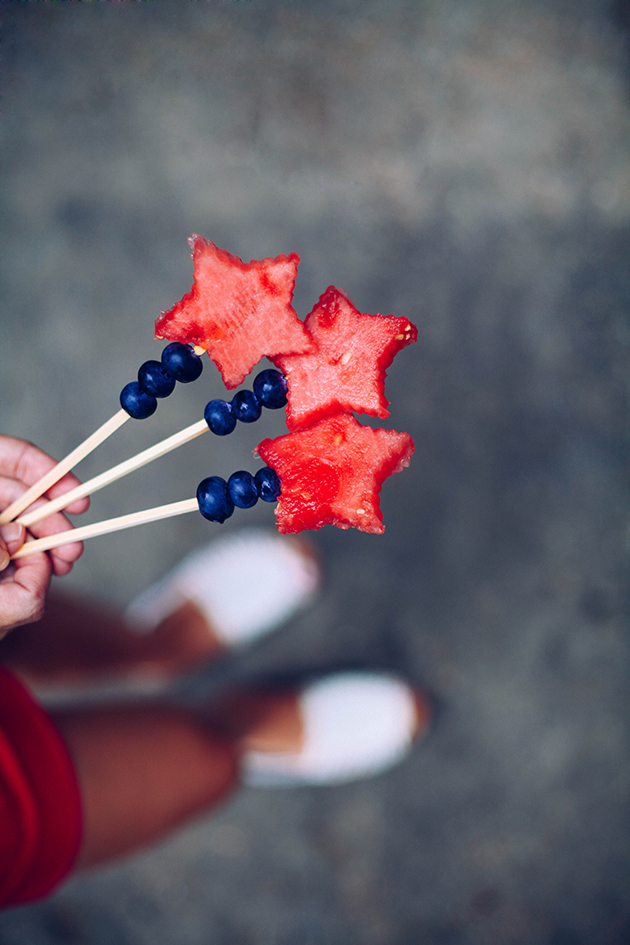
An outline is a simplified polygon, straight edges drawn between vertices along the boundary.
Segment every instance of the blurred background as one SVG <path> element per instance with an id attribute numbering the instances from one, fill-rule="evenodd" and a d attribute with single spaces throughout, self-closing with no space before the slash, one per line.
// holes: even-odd
<path id="1" fill-rule="evenodd" d="M 62 457 L 118 409 L 118 392 L 162 346 L 152 336 L 153 319 L 187 292 L 193 277 L 187 237 L 197 231 L 245 260 L 295 251 L 301 255 L 294 305 L 302 318 L 329 284 L 340 286 L 361 311 L 409 317 L 418 327 L 418 343 L 399 354 L 386 385 L 392 416 L 381 425 L 411 432 L 417 446 L 411 467 L 383 485 L 384 537 L 326 528 L 312 536 L 326 563 L 325 594 L 311 610 L 245 655 L 185 683 L 200 696 L 218 683 L 272 673 L 354 665 L 395 669 L 430 691 L 437 708 L 433 731 L 400 767 L 372 781 L 331 789 L 243 791 L 216 814 L 150 852 L 70 883 L 49 902 L 0 916 L 1 944 L 180 945 L 623 945 L 630 940 L 628 601 L 628 369 L 630 357 L 630 148 L 628 4 L 588 0 L 380 0 L 24 3 L 1 3 L 2 212 L 0 386 L 1 428 Z M 186 516 L 91 541 L 65 586 L 123 606 L 217 528 L 196 516 Z M 269 411 L 256 427 L 220 441 L 202 438 L 94 496 L 90 521 L 192 496 L 199 478 L 252 467 L 251 451 L 260 439 L 284 432 L 283 416 Z M 217 371 L 208 361 L 201 379 L 162 403 L 152 421 L 129 423 L 76 470 L 84 479 L 200 418 L 206 401 L 225 392 Z M 223 530 L 274 522 L 270 507 L 234 514 Z"/>

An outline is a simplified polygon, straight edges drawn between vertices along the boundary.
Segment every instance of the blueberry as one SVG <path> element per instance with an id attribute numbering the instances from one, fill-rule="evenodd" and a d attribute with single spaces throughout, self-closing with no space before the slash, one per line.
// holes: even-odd
<path id="1" fill-rule="evenodd" d="M 269 467 L 262 467 L 255 475 L 254 480 L 257 492 L 259 496 L 263 501 L 270 502 L 274 501 L 281 495 L 281 481 L 275 470 Z"/>
<path id="2" fill-rule="evenodd" d="M 154 360 L 150 360 L 143 363 L 138 372 L 138 381 L 141 388 L 144 392 L 158 398 L 168 397 L 174 390 L 176 382 L 174 378 L 161 362 Z"/>
<path id="3" fill-rule="evenodd" d="M 134 419 L 144 419 L 152 415 L 155 411 L 157 407 L 157 401 L 155 397 L 143 391 L 136 380 L 127 384 L 120 393 L 120 403 L 122 408 Z"/>
<path id="4" fill-rule="evenodd" d="M 222 399 L 217 399 L 209 401 L 204 410 L 204 418 L 210 430 L 217 435 L 222 436 L 229 434 L 235 429 L 237 420 L 233 412 L 231 404 Z"/>
<path id="5" fill-rule="evenodd" d="M 182 383 L 188 383 L 196 380 L 202 372 L 203 364 L 200 357 L 196 355 L 190 346 L 176 342 L 172 342 L 165 347 L 162 353 L 162 364 L 174 378 Z"/>
<path id="6" fill-rule="evenodd" d="M 258 495 L 253 477 L 248 471 L 240 470 L 233 473 L 229 478 L 227 484 L 229 494 L 236 507 L 248 509 L 254 506 L 258 500 Z"/>
<path id="7" fill-rule="evenodd" d="M 286 405 L 287 401 L 287 383 L 285 377 L 278 370 L 268 369 L 259 373 L 254 380 L 253 385 L 254 393 L 262 405 L 270 409 L 277 409 Z"/>
<path id="8" fill-rule="evenodd" d="M 261 415 L 262 409 L 257 397 L 252 391 L 246 390 L 242 390 L 235 395 L 232 401 L 232 408 L 237 419 L 244 423 L 249 423 L 257 421 Z"/>
<path id="9" fill-rule="evenodd" d="M 234 513 L 234 504 L 228 493 L 226 481 L 219 476 L 212 476 L 199 483 L 196 494 L 200 512 L 204 518 L 217 523 L 222 523 Z"/>

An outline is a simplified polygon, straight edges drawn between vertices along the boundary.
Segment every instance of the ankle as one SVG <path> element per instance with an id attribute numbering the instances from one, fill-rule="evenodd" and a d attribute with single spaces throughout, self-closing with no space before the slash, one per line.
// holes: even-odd
<path id="1" fill-rule="evenodd" d="M 303 724 L 299 707 L 299 695 L 295 692 L 279 692 L 271 690 L 260 690 L 253 692 L 235 694 L 211 709 L 207 717 L 213 727 L 231 741 L 240 753 L 255 751 L 267 753 L 299 753 L 303 746 L 304 737 Z"/>
<path id="2" fill-rule="evenodd" d="M 208 659 L 218 656 L 224 649 L 201 610 L 191 601 L 187 601 L 169 613 L 148 634 L 138 634 L 133 626 L 129 628 L 129 635 L 137 639 L 139 652 L 138 669 L 145 671 L 149 668 L 167 676 L 176 674 L 189 669 Z"/>

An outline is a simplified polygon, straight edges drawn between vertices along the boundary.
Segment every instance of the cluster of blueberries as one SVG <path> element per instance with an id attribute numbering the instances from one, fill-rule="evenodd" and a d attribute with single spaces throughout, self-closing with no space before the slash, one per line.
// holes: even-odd
<path id="1" fill-rule="evenodd" d="M 149 360 L 143 363 L 138 372 L 138 380 L 128 383 L 120 393 L 120 405 L 133 419 L 145 419 L 152 415 L 157 408 L 157 398 L 167 398 L 173 391 L 177 381 L 188 383 L 197 380 L 203 369 L 203 364 L 200 358 L 189 345 L 174 342 L 167 345 L 162 352 L 161 361 Z"/>
<path id="2" fill-rule="evenodd" d="M 248 471 L 240 470 L 233 473 L 226 482 L 223 478 L 216 476 L 208 477 L 198 484 L 196 496 L 201 514 L 210 521 L 222 523 L 233 514 L 235 507 L 247 509 L 253 507 L 259 499 L 269 502 L 275 501 L 281 493 L 281 484 L 277 473 L 271 467 L 262 467 L 253 477 Z"/>
<path id="3" fill-rule="evenodd" d="M 203 363 L 190 345 L 173 342 L 164 347 L 160 361 L 150 360 L 143 363 L 138 372 L 138 380 L 128 383 L 120 393 L 120 405 L 133 419 L 144 419 L 152 415 L 157 407 L 157 399 L 169 396 L 174 390 L 176 382 L 187 383 L 197 380 L 203 369 Z M 222 523 L 233 514 L 235 507 L 246 509 L 253 507 L 259 498 L 270 503 L 280 496 L 280 480 L 276 472 L 269 467 L 263 467 L 253 476 L 243 469 L 233 473 L 227 481 L 217 476 L 205 478 L 196 489 L 200 513 L 210 521 Z M 254 379 L 253 390 L 239 390 L 231 401 L 213 399 L 205 407 L 204 418 L 211 432 L 220 436 L 228 435 L 235 429 L 237 421 L 248 423 L 255 422 L 261 416 L 262 408 L 277 409 L 287 405 L 287 383 L 280 371 L 269 369 L 261 371 Z"/>

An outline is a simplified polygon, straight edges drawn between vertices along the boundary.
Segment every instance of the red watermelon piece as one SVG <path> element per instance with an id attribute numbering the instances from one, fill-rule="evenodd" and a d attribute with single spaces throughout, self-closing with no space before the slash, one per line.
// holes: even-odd
<path id="1" fill-rule="evenodd" d="M 389 417 L 388 404 L 384 392 L 386 370 L 399 350 L 417 339 L 417 328 L 404 318 L 360 313 L 343 292 L 331 285 L 306 318 L 305 325 L 314 343 L 314 349 L 311 353 L 293 354 L 283 353 L 271 360 L 286 375 L 288 386 L 287 424 L 290 430 L 303 428 L 330 414 L 342 411 L 354 411 L 380 417 Z"/>
<path id="2" fill-rule="evenodd" d="M 362 426 L 350 413 L 339 413 L 322 420 L 308 428 L 273 439 L 266 439 L 259 444 L 256 452 L 281 478 L 281 492 L 276 509 L 278 531 L 282 533 L 295 533 L 307 529 L 319 529 L 328 523 L 344 529 L 355 527 L 363 531 L 381 534 L 384 530 L 379 501 L 379 494 L 383 481 L 390 475 L 401 470 L 408 465 L 415 448 L 410 434 Z"/>
<path id="3" fill-rule="evenodd" d="M 291 304 L 299 259 L 295 253 L 245 263 L 239 258 L 219 248 L 215 244 L 194 233 L 189 239 L 194 263 L 194 282 L 189 292 L 169 310 L 162 313 L 156 321 L 155 332 L 157 338 L 200 346 L 206 350 L 221 372 L 225 385 L 230 389 L 237 387 L 263 356 L 271 357 L 283 353 L 302 353 L 311 349 L 309 337 Z"/>

